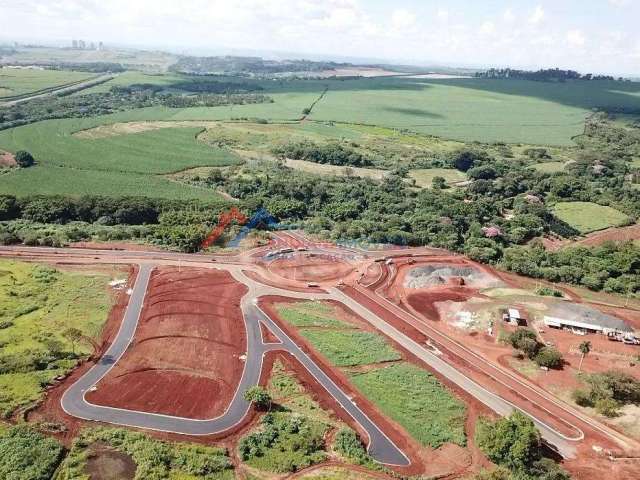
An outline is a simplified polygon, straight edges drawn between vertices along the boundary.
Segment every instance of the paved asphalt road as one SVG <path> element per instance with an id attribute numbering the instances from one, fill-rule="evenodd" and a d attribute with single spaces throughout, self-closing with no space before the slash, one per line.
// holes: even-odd
<path id="1" fill-rule="evenodd" d="M 235 396 L 223 416 L 207 420 L 198 420 L 101 406 L 89 403 L 84 394 L 104 377 L 125 352 L 133 339 L 144 302 L 145 295 L 153 265 L 141 264 L 139 273 L 119 331 L 114 341 L 103 357 L 84 375 L 65 392 L 61 400 L 62 407 L 68 414 L 82 419 L 188 435 L 207 435 L 223 432 L 240 423 L 249 411 L 250 404 L 244 400 L 243 393 L 249 388 L 258 384 L 261 371 L 264 352 L 272 350 L 285 350 L 298 360 L 342 407 L 367 433 L 369 438 L 368 453 L 378 462 L 393 465 L 407 465 L 411 462 L 404 454 L 328 376 L 256 305 L 253 282 L 249 282 L 249 292 L 244 296 L 241 304 L 247 335 L 247 356 L 242 377 Z M 263 343 L 260 326 L 262 321 L 282 343 Z M 244 280 L 249 280 L 241 275 Z"/>

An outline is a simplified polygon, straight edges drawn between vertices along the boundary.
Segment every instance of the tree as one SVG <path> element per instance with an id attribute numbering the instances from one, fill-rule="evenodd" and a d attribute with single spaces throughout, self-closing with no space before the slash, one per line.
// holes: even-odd
<path id="1" fill-rule="evenodd" d="M 519 411 L 515 411 L 509 417 L 505 417 L 493 422 L 486 419 L 481 419 L 476 427 L 475 440 L 477 445 L 493 463 L 505 467 L 514 472 L 527 472 L 532 465 L 541 458 L 542 440 L 539 432 L 531 419 Z"/>
<path id="2" fill-rule="evenodd" d="M 535 356 L 534 360 L 539 366 L 549 368 L 557 368 L 561 367 L 563 363 L 563 359 L 561 353 L 556 349 L 552 347 L 543 346 L 538 352 Z"/>
<path id="3" fill-rule="evenodd" d="M 583 361 L 586 355 L 590 353 L 592 347 L 591 342 L 587 341 L 582 341 L 579 346 L 579 350 L 581 353 L 581 358 L 579 366 L 579 371 L 581 371 Z"/>
<path id="4" fill-rule="evenodd" d="M 82 332 L 78 329 L 74 327 L 69 327 L 63 331 L 63 337 L 70 341 L 72 345 L 72 352 L 75 357 L 75 347 L 77 343 L 83 338 Z"/>
<path id="5" fill-rule="evenodd" d="M 267 391 L 262 387 L 258 386 L 254 386 L 245 391 L 243 396 L 245 400 L 254 404 L 258 408 L 263 410 L 267 410 L 270 408 L 272 401 L 271 397 Z"/>
<path id="6" fill-rule="evenodd" d="M 15 158 L 16 162 L 20 167 L 25 168 L 29 167 L 35 164 L 35 160 L 33 156 L 29 152 L 21 150 L 15 154 Z"/>

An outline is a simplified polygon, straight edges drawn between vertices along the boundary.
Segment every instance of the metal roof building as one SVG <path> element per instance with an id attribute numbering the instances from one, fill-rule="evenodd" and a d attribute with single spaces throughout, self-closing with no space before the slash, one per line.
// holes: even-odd
<path id="1" fill-rule="evenodd" d="M 549 316 L 544 316 L 544 323 L 548 326 L 557 328 L 570 327 L 601 332 L 609 331 L 626 332 L 634 332 L 633 328 L 623 320 L 618 318 L 601 312 L 592 308 L 576 304 L 571 304 L 569 308 L 554 309 Z"/>

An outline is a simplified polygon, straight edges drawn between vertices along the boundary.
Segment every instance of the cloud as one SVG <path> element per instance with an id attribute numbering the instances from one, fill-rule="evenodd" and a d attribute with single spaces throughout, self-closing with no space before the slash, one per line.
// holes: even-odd
<path id="1" fill-rule="evenodd" d="M 515 20 L 515 16 L 512 10 L 510 8 L 506 10 L 505 10 L 503 14 L 503 20 L 509 23 L 513 22 Z"/>
<path id="2" fill-rule="evenodd" d="M 393 12 L 391 20 L 394 28 L 400 30 L 409 28 L 415 25 L 416 21 L 416 16 L 412 13 L 404 9 L 398 9 Z"/>
<path id="3" fill-rule="evenodd" d="M 437 12 L 437 18 L 442 21 L 447 21 L 449 18 L 449 11 L 445 9 L 440 8 Z"/>
<path id="4" fill-rule="evenodd" d="M 579 30 L 575 29 L 567 32 L 566 37 L 567 43 L 572 47 L 581 47 L 585 45 L 586 41 L 584 34 Z"/>
<path id="5" fill-rule="evenodd" d="M 481 25 L 480 30 L 481 33 L 486 35 L 494 33 L 495 29 L 495 24 L 490 21 L 486 21 Z"/>
<path id="6" fill-rule="evenodd" d="M 531 14 L 529 18 L 529 22 L 533 24 L 537 24 L 541 22 L 543 20 L 545 16 L 545 12 L 543 8 L 539 5 L 537 5 Z"/>
<path id="7" fill-rule="evenodd" d="M 59 45 L 69 45 L 72 38 L 105 42 L 106 46 L 125 45 L 164 49 L 197 54 L 224 54 L 233 49 L 242 54 L 258 54 L 262 52 L 289 52 L 280 56 L 320 56 L 324 58 L 355 57 L 383 59 L 405 63 L 462 65 L 474 67 L 496 65 L 524 68 L 559 67 L 584 71 L 638 74 L 640 70 L 640 34 L 634 23 L 640 0 L 589 0 L 589 4 L 598 12 L 597 22 L 592 22 L 589 15 L 578 15 L 568 9 L 551 9 L 551 1 L 516 2 L 512 0 L 499 0 L 491 18 L 484 13 L 440 1 L 427 15 L 420 14 L 417 7 L 401 7 L 393 0 L 215 0 L 22 0 L 0 0 L 0 40 L 27 42 L 54 42 Z"/>

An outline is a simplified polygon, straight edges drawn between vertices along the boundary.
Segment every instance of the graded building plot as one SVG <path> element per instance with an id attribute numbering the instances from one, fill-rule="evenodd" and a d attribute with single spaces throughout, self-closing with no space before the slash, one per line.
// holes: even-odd
<path id="1" fill-rule="evenodd" d="M 367 398 L 375 403 L 384 413 L 404 427 L 414 438 L 424 445 L 437 448 L 449 442 L 462 446 L 466 445 L 465 425 L 466 415 L 466 406 L 443 387 L 441 383 L 430 373 L 409 363 L 400 363 L 362 373 L 352 374 L 351 379 L 354 384 Z"/>
<path id="2" fill-rule="evenodd" d="M 589 202 L 560 202 L 553 206 L 553 213 L 560 219 L 583 234 L 605 229 L 610 227 L 621 226 L 629 224 L 631 220 L 627 215 L 609 206 L 604 206 Z"/>
<path id="3" fill-rule="evenodd" d="M 246 289 L 235 281 L 227 271 L 165 267 L 154 270 L 149 285 L 142 314 L 131 346 L 110 372 L 97 385 L 97 390 L 87 395 L 87 400 L 100 405 L 198 419 L 211 419 L 223 413 L 234 395 L 244 368 L 242 357 L 246 350 L 246 334 L 239 303 Z"/>
<path id="4" fill-rule="evenodd" d="M 315 315 L 330 320 L 326 325 L 312 326 L 309 321 L 304 321 L 298 331 L 318 352 L 328 359 L 331 364 L 342 368 L 358 390 L 387 416 L 397 422 L 417 441 L 423 445 L 437 448 L 446 443 L 453 443 L 462 446 L 466 446 L 465 424 L 467 407 L 449 391 L 429 372 L 402 359 L 402 355 L 381 335 L 365 331 L 367 324 L 361 319 L 343 310 L 341 306 L 328 304 L 332 311 L 319 311 L 314 302 L 298 302 L 293 304 L 283 303 L 274 304 L 279 316 L 291 323 L 291 307 L 304 313 L 305 307 L 313 308 Z M 345 326 L 334 327 L 336 321 Z M 366 339 L 362 334 L 369 334 Z"/>
<path id="5" fill-rule="evenodd" d="M 92 73 L 61 70 L 50 70 L 34 68 L 18 68 L 0 67 L 0 102 L 5 98 L 9 98 L 37 92 L 45 91 L 89 79 L 96 76 Z"/>
<path id="6" fill-rule="evenodd" d="M 111 279 L 107 274 L 88 274 L 81 272 L 55 270 L 49 266 L 2 260 L 0 265 L 0 357 L 0 417 L 6 417 L 17 408 L 27 405 L 41 398 L 44 387 L 60 375 L 64 375 L 80 361 L 94 350 L 90 342 L 97 339 L 107 318 L 113 302 L 108 283 Z"/>

